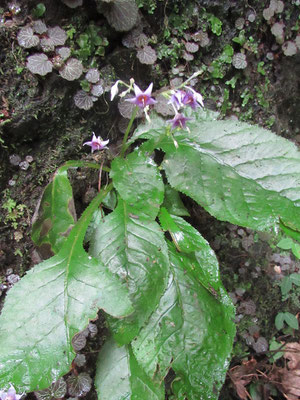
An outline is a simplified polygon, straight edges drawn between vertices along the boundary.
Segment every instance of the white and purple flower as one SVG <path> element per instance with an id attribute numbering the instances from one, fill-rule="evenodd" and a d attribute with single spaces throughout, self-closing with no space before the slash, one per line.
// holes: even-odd
<path id="1" fill-rule="evenodd" d="M 180 113 L 176 113 L 175 117 L 171 120 L 166 121 L 171 124 L 171 129 L 175 129 L 178 127 L 182 129 L 185 129 L 186 127 L 186 122 L 192 119 L 184 116 L 184 115 Z"/>
<path id="2" fill-rule="evenodd" d="M 0 399 L 3 400 L 18 400 L 23 396 L 22 394 L 20 395 L 16 394 L 16 391 L 12 385 L 11 385 L 7 392 L 3 391 L 0 391 Z"/>
<path id="3" fill-rule="evenodd" d="M 109 140 L 105 141 L 104 142 L 100 136 L 96 137 L 95 133 L 93 133 L 93 135 L 92 140 L 84 143 L 83 145 L 87 145 L 91 147 L 91 151 L 92 153 L 97 150 L 101 150 L 109 148 L 106 146 L 109 142 Z"/>
<path id="4" fill-rule="evenodd" d="M 131 103 L 134 104 L 143 109 L 147 106 L 149 106 L 154 104 L 157 102 L 151 96 L 152 93 L 153 83 L 151 83 L 148 88 L 144 91 L 142 91 L 135 83 L 134 86 L 135 97 L 134 97 L 130 99 L 125 100 Z"/>
<path id="5" fill-rule="evenodd" d="M 198 106 L 204 107 L 203 99 L 202 95 L 197 92 L 193 89 L 189 87 L 186 87 L 187 90 L 179 90 L 173 91 L 171 97 L 170 102 L 175 108 L 177 110 L 187 105 L 191 106 L 191 107 L 194 111 Z"/>

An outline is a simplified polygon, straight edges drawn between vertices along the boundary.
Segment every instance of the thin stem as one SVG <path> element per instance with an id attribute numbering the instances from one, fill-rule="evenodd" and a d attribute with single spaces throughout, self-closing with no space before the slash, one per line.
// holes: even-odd
<path id="1" fill-rule="evenodd" d="M 132 125 L 137 113 L 138 107 L 139 106 L 136 106 L 133 111 L 124 136 L 121 151 L 121 158 L 124 157 L 125 152 L 127 148 L 126 144 L 127 142 L 128 136 L 131 129 Z"/>

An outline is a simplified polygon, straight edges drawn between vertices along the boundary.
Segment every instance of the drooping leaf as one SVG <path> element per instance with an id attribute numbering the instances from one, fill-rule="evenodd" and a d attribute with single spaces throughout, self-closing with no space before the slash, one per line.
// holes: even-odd
<path id="1" fill-rule="evenodd" d="M 155 221 L 132 215 L 128 213 L 127 204 L 120 199 L 117 208 L 100 223 L 91 242 L 90 253 L 94 256 L 99 258 L 112 273 L 118 274 L 128 288 L 135 312 L 127 318 L 120 320 L 110 320 L 110 325 L 115 335 L 115 339 L 121 344 L 128 343 L 136 336 L 139 330 L 156 306 L 165 288 L 167 282 L 169 263 L 167 255 L 167 250 L 163 234 Z"/>
<path id="2" fill-rule="evenodd" d="M 107 9 L 103 12 L 108 21 L 111 26 L 117 31 L 128 31 L 133 28 L 133 27 L 137 21 L 138 12 L 138 8 L 134 0 L 116 0 L 109 4 L 108 3 Z"/>
<path id="3" fill-rule="evenodd" d="M 35 54 L 27 58 L 27 61 L 26 65 L 27 67 L 32 73 L 37 74 L 44 76 L 49 73 L 52 72 L 53 66 L 51 62 L 45 54 L 41 53 L 39 54 Z"/>
<path id="4" fill-rule="evenodd" d="M 81 75 L 83 71 L 83 67 L 81 61 L 77 59 L 74 58 L 70 58 L 64 66 L 59 72 L 60 75 L 65 79 L 69 81 L 72 81 L 78 79 Z"/>
<path id="5" fill-rule="evenodd" d="M 17 36 L 17 39 L 20 46 L 25 48 L 29 48 L 34 47 L 38 45 L 40 41 L 38 36 L 36 35 L 34 35 L 33 29 L 30 27 L 24 27 L 22 28 L 21 28 Z"/>
<path id="6" fill-rule="evenodd" d="M 133 352 L 138 362 L 148 375 L 158 382 L 162 380 L 171 367 L 175 374 L 176 391 L 179 399 L 199 400 L 217 399 L 219 391 L 224 381 L 229 362 L 235 332 L 234 321 L 234 309 L 228 296 L 222 286 L 220 280 L 210 280 L 211 285 L 218 285 L 219 290 L 218 294 L 210 289 L 203 280 L 201 271 L 202 267 L 206 268 L 205 264 L 208 260 L 214 268 L 218 270 L 217 261 L 212 251 L 207 243 L 203 243 L 202 256 L 205 256 L 200 262 L 192 255 L 177 252 L 174 246 L 170 246 L 170 255 L 171 272 L 168 287 L 161 299 L 158 307 L 153 313 L 132 344 Z M 214 271 L 214 276 L 218 275 L 218 271 Z"/>
<path id="7" fill-rule="evenodd" d="M 94 103 L 91 95 L 89 95 L 86 91 L 82 90 L 79 90 L 74 96 L 74 102 L 77 107 L 81 109 L 88 110 L 93 107 L 93 103 Z"/>
<path id="8" fill-rule="evenodd" d="M 161 202 L 162 204 L 164 193 L 164 187 L 162 179 L 157 167 L 153 160 L 139 151 L 135 151 L 128 156 L 125 160 L 121 158 L 115 158 L 111 165 L 110 177 L 112 178 L 114 186 L 123 200 L 127 203 L 128 212 L 139 215 L 148 216 L 153 219 L 157 216 Z"/>
<path id="9" fill-rule="evenodd" d="M 300 154 L 295 145 L 287 140 L 277 136 L 268 130 L 255 126 L 231 120 L 217 120 L 218 114 L 199 109 L 190 115 L 193 120 L 187 123 L 190 132 L 183 130 L 174 131 L 173 135 L 178 144 L 176 150 L 173 139 L 165 133 L 165 121 L 155 116 L 151 119 L 151 124 L 139 127 L 135 133 L 132 141 L 138 138 L 147 138 L 158 141 L 156 146 L 167 152 L 163 164 L 170 184 L 176 189 L 190 196 L 218 219 L 259 230 L 264 230 L 278 223 L 280 219 L 287 226 L 292 225 L 295 229 L 300 230 L 300 216 L 299 212 L 300 200 Z"/>
<path id="10" fill-rule="evenodd" d="M 188 253 L 194 252 L 200 249 L 206 242 L 202 237 L 198 231 L 190 225 L 190 224 L 180 217 L 175 215 L 170 215 L 166 209 L 167 208 L 162 207 L 159 214 L 159 218 L 161 226 L 164 230 L 169 232 L 176 247 L 178 251 Z"/>
<path id="11" fill-rule="evenodd" d="M 137 57 L 141 63 L 149 65 L 151 65 L 155 63 L 157 59 L 157 55 L 155 50 L 150 46 L 147 45 L 137 51 Z"/>
<path id="12" fill-rule="evenodd" d="M 179 216 L 190 216 L 189 212 L 188 211 L 185 207 L 179 195 L 178 191 L 177 191 L 170 186 L 170 185 L 166 184 L 165 187 L 165 192 L 163 205 L 169 212 L 171 214 Z"/>
<path id="13" fill-rule="evenodd" d="M 74 335 L 88 326 L 89 320 L 95 319 L 100 308 L 120 319 L 133 311 L 127 290 L 117 277 L 108 270 L 99 260 L 87 255 L 82 246 L 84 235 L 93 213 L 107 193 L 111 188 L 110 184 L 108 189 L 95 197 L 71 232 L 68 238 L 57 255 L 36 266 L 25 275 L 8 293 L 0 318 L 0 387 L 5 387 L 12 381 L 18 392 L 44 389 L 61 376 L 68 372 L 75 353 L 72 347 L 72 339 Z"/>
<path id="14" fill-rule="evenodd" d="M 45 189 L 39 208 L 38 216 L 32 227 L 32 238 L 43 258 L 48 258 L 52 255 L 57 254 L 60 249 L 67 238 L 76 221 L 76 214 L 73 197 L 72 188 L 68 179 L 67 170 L 60 168 L 55 174 L 51 183 Z"/>
<path id="15" fill-rule="evenodd" d="M 58 26 L 56 26 L 52 28 L 48 28 L 48 29 L 47 33 L 48 37 L 54 46 L 63 46 L 65 43 L 67 39 L 67 35 L 65 31 L 61 28 Z"/>
<path id="16" fill-rule="evenodd" d="M 99 354 L 97 362 L 95 381 L 96 388 L 100 400 L 127 400 L 132 399 L 155 400 L 163 400 L 165 397 L 164 385 L 155 383 L 149 378 L 138 364 L 129 346 L 125 346 L 119 347 L 111 338 L 102 348 Z"/>

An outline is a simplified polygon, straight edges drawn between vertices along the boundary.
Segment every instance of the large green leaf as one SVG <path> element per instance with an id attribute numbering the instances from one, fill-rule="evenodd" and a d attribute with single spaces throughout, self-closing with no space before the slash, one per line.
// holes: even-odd
<path id="1" fill-rule="evenodd" d="M 73 198 L 72 188 L 68 179 L 66 169 L 58 169 L 54 176 L 52 181 L 46 188 L 43 194 L 39 210 L 40 215 L 32 227 L 32 239 L 37 246 L 39 251 L 44 258 L 48 258 L 52 255 L 57 254 L 75 223 L 76 215 Z"/>
<path id="2" fill-rule="evenodd" d="M 129 343 L 138 333 L 141 327 L 158 304 L 160 298 L 165 289 L 167 283 L 169 263 L 166 245 L 163 234 L 156 222 L 142 217 L 131 216 L 128 212 L 126 203 L 120 200 L 118 206 L 112 213 L 105 217 L 104 222 L 100 223 L 91 242 L 90 253 L 101 260 L 113 273 L 117 273 L 128 287 L 135 312 L 127 318 L 120 320 L 111 320 L 110 324 L 115 335 L 115 339 L 121 344 Z"/>
<path id="3" fill-rule="evenodd" d="M 161 299 L 158 307 L 141 330 L 139 335 L 132 344 L 133 350 L 138 362 L 144 369 L 148 375 L 158 382 L 162 380 L 171 367 L 176 374 L 176 391 L 180 399 L 196 400 L 217 399 L 219 391 L 224 381 L 227 368 L 229 364 L 233 340 L 235 335 L 234 319 L 234 308 L 218 277 L 218 266 L 216 258 L 208 244 L 203 242 L 202 250 L 198 252 L 197 257 L 191 254 L 178 253 L 174 245 L 170 246 L 170 254 L 171 272 L 168 287 Z"/>
<path id="4" fill-rule="evenodd" d="M 145 155 L 140 151 L 135 151 L 128 156 L 125 160 L 121 158 L 117 158 L 112 162 L 110 176 L 112 179 L 115 187 L 123 200 L 127 203 L 128 211 L 133 214 L 149 216 L 153 219 L 157 216 L 161 202 L 162 204 L 164 193 L 164 187 L 161 176 L 156 165 L 153 160 Z"/>
<path id="5" fill-rule="evenodd" d="M 161 148 L 166 154 L 163 166 L 172 187 L 190 196 L 200 204 L 211 214 L 220 220 L 224 220 L 255 229 L 263 230 L 279 222 L 279 217 L 286 226 L 292 225 L 296 230 L 300 230 L 300 154 L 295 145 L 287 140 L 277 136 L 268 130 L 255 126 L 231 120 L 217 120 L 218 114 L 204 111 L 200 109 L 190 115 L 194 119 L 188 122 L 189 131 L 185 130 L 178 130 L 173 132 L 173 138 L 167 133 L 162 119 L 154 116 L 150 125 L 144 125 L 138 128 L 132 140 L 139 138 L 150 139 L 157 148 Z M 178 142 L 178 148 L 174 147 L 174 139 Z"/>
<path id="6" fill-rule="evenodd" d="M 71 232 L 68 238 L 57 255 L 38 265 L 28 272 L 8 293 L 0 319 L 0 387 L 7 387 L 11 382 L 19 392 L 26 391 L 39 390 L 47 387 L 59 377 L 68 372 L 71 362 L 75 355 L 72 345 L 72 339 L 75 334 L 86 327 L 90 319 L 95 319 L 100 308 L 115 317 L 121 318 L 133 312 L 126 287 L 120 282 L 119 278 L 110 272 L 101 261 L 90 256 L 85 252 L 82 246 L 84 235 L 93 213 L 108 191 L 104 191 L 93 200 Z"/>
<path id="7" fill-rule="evenodd" d="M 67 172 L 68 168 L 85 167 L 96 169 L 100 169 L 100 165 L 93 163 L 77 160 L 70 160 L 57 170 L 52 180 L 47 186 L 44 192 L 38 209 L 37 216 L 32 228 L 32 239 L 38 248 L 39 252 L 44 260 L 58 253 L 67 238 L 69 233 L 76 221 L 76 213 L 73 198 L 72 188 L 68 179 Z M 103 170 L 108 170 L 104 166 Z"/>
<path id="8" fill-rule="evenodd" d="M 160 385 L 154 382 L 149 378 L 138 364 L 131 350 L 130 346 L 125 346 L 119 347 L 111 338 L 102 348 L 98 356 L 95 379 L 95 385 L 99 399 L 104 400 L 165 400 L 164 383 Z"/>
<path id="9" fill-rule="evenodd" d="M 178 192 L 169 185 L 167 183 L 165 186 L 165 193 L 163 205 L 171 214 L 181 216 L 190 216 L 189 212 L 188 212 L 183 203 Z"/>

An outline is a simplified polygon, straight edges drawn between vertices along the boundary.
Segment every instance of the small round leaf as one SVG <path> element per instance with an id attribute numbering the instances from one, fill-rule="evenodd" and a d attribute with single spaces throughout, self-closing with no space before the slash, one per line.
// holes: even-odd
<path id="1" fill-rule="evenodd" d="M 33 25 L 33 29 L 36 33 L 41 34 L 45 33 L 47 31 L 47 27 L 45 23 L 41 20 L 36 20 Z"/>
<path id="2" fill-rule="evenodd" d="M 17 36 L 17 38 L 18 42 L 21 47 L 28 48 L 34 47 L 38 45 L 40 41 L 38 36 L 34 35 L 33 29 L 30 27 L 24 27 L 23 29 L 22 27 Z"/>
<path id="3" fill-rule="evenodd" d="M 192 53 L 196 53 L 199 49 L 199 45 L 195 43 L 191 42 L 187 42 L 185 43 L 185 47 L 187 51 L 187 52 Z"/>
<path id="4" fill-rule="evenodd" d="M 64 60 L 68 59 L 71 53 L 71 52 L 70 48 L 66 47 L 61 47 L 56 49 L 56 53 Z"/>
<path id="5" fill-rule="evenodd" d="M 95 68 L 92 68 L 91 70 L 90 68 L 86 74 L 85 78 L 88 82 L 93 83 L 95 83 L 99 81 L 100 77 L 99 71 Z"/>
<path id="6" fill-rule="evenodd" d="M 59 72 L 60 75 L 65 79 L 69 81 L 72 81 L 78 79 L 81 75 L 83 71 L 83 67 L 81 61 L 78 61 L 80 60 L 74 58 L 70 58 L 64 66 Z"/>
<path id="7" fill-rule="evenodd" d="M 92 383 L 92 379 L 91 378 L 87 373 L 82 373 L 78 375 L 72 375 L 67 379 L 68 391 L 71 396 L 78 397 L 84 396 L 90 391 Z"/>
<path id="8" fill-rule="evenodd" d="M 37 74 L 44 76 L 52 71 L 53 66 L 51 62 L 45 54 L 41 53 L 39 54 L 35 54 L 27 58 L 27 62 L 26 66 L 32 73 Z"/>
<path id="9" fill-rule="evenodd" d="M 139 49 L 137 53 L 137 57 L 141 63 L 150 65 L 155 63 L 156 59 L 157 61 L 157 56 L 155 51 L 152 47 L 148 46 L 146 46 L 141 49 Z"/>
<path id="10" fill-rule="evenodd" d="M 114 2 L 109 4 L 107 9 L 104 14 L 108 21 L 111 26 L 117 31 L 129 31 L 135 24 L 137 20 L 138 12 L 138 8 L 134 0 L 115 0 Z"/>
<path id="11" fill-rule="evenodd" d="M 67 38 L 67 34 L 66 33 L 63 29 L 58 26 L 56 26 L 52 28 L 49 28 L 47 33 L 49 38 L 54 46 L 62 46 L 64 45 Z"/>
<path id="12" fill-rule="evenodd" d="M 74 101 L 76 106 L 81 109 L 88 110 L 93 107 L 93 101 L 92 96 L 91 96 L 83 90 L 81 90 L 77 92 L 74 97 Z"/>
<path id="13" fill-rule="evenodd" d="M 233 66 L 237 69 L 245 69 L 247 67 L 247 63 L 245 54 L 241 53 L 237 53 L 233 55 L 232 62 Z"/>
<path id="14" fill-rule="evenodd" d="M 104 91 L 103 86 L 100 84 L 96 84 L 98 85 L 93 85 L 91 90 L 91 94 L 94 96 L 98 97 L 102 95 Z"/>

